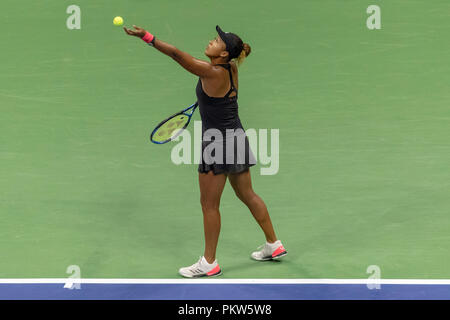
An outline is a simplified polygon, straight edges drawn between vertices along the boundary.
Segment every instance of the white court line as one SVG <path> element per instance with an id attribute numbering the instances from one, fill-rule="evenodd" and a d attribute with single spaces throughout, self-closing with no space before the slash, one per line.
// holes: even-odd
<path id="1" fill-rule="evenodd" d="M 87 278 L 83 279 L 67 278 L 24 278 L 22 279 L 0 279 L 0 284 L 64 284 L 68 282 L 72 283 L 99 284 L 387 284 L 410 285 L 450 285 L 450 279 L 99 279 Z"/>

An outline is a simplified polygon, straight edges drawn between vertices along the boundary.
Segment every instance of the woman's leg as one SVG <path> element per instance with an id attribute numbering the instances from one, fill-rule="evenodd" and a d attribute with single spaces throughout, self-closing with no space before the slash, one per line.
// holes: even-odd
<path id="1" fill-rule="evenodd" d="M 200 201 L 202 207 L 204 224 L 205 246 L 204 256 L 208 263 L 213 263 L 215 259 L 216 251 L 221 225 L 219 208 L 221 195 L 223 191 L 226 182 L 227 176 L 223 174 L 214 175 L 212 171 L 207 172 L 209 173 L 199 173 L 199 182 L 201 197 Z"/>
<path id="2" fill-rule="evenodd" d="M 258 223 L 262 229 L 265 235 L 267 242 L 272 243 L 277 240 L 272 224 L 267 208 L 265 204 L 261 198 L 253 191 L 252 186 L 251 179 L 250 170 L 241 173 L 233 174 L 228 175 L 229 180 L 237 196 L 250 210 L 253 216 Z"/>

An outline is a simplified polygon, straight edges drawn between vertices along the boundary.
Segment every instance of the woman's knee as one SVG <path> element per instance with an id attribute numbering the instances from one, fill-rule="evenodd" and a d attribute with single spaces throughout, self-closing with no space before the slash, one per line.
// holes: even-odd
<path id="1" fill-rule="evenodd" d="M 256 193 L 252 190 L 249 190 L 245 192 L 235 192 L 237 197 L 245 204 L 248 205 L 252 203 L 257 197 Z"/>
<path id="2" fill-rule="evenodd" d="M 201 196 L 200 201 L 203 212 L 216 211 L 220 210 L 219 209 L 220 201 L 218 201 L 214 199 L 210 199 L 202 197 Z"/>

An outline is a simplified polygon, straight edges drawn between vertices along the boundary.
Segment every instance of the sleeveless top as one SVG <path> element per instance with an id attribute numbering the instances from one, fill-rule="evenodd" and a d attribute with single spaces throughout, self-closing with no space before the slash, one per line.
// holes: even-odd
<path id="1" fill-rule="evenodd" d="M 226 129 L 235 129 L 239 128 L 243 129 L 238 113 L 237 92 L 233 82 L 230 64 L 217 64 L 220 66 L 228 70 L 231 85 L 230 89 L 224 97 L 210 97 L 203 91 L 201 79 L 199 78 L 196 88 L 196 92 L 202 123 L 202 132 L 204 133 L 208 129 L 214 128 L 220 130 L 225 138 Z M 236 95 L 232 97 L 229 97 L 232 91 L 236 91 Z"/>

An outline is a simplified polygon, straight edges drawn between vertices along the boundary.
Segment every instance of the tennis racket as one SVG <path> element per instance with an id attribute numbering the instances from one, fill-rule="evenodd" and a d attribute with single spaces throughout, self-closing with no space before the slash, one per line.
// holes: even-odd
<path id="1" fill-rule="evenodd" d="M 150 136 L 151 141 L 156 144 L 163 144 L 171 141 L 181 134 L 181 133 L 188 125 L 195 110 L 198 106 L 198 102 L 195 102 L 194 104 L 187 108 L 173 115 L 159 123 L 156 127 L 152 132 Z"/>

